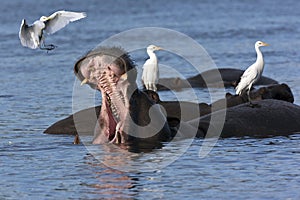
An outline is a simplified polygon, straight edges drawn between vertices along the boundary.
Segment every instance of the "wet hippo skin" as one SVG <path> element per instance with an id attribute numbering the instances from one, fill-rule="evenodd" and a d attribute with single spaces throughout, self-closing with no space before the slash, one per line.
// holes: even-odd
<path id="1" fill-rule="evenodd" d="M 281 117 L 283 116 L 284 110 L 289 104 L 293 107 L 297 108 L 298 106 L 293 104 L 293 95 L 289 87 L 285 84 L 271 85 L 273 86 L 264 87 L 251 91 L 252 99 L 256 100 L 257 102 L 264 99 L 273 99 L 282 100 L 276 102 L 276 104 L 271 101 L 264 101 L 264 106 L 261 110 L 258 108 L 252 108 L 247 105 L 247 97 L 234 95 L 227 93 L 225 102 L 225 98 L 217 101 L 210 105 L 202 103 L 201 104 L 197 104 L 189 102 L 165 101 L 161 101 L 156 93 L 152 92 L 146 94 L 152 97 L 149 99 L 154 99 L 155 102 L 163 106 L 167 116 L 168 122 L 171 127 L 175 127 L 179 124 L 180 120 L 191 121 L 200 115 L 206 120 L 199 127 L 198 137 L 203 137 L 206 133 L 207 129 L 204 128 L 208 125 L 203 125 L 209 121 L 204 117 L 211 115 L 211 107 L 213 106 L 215 111 L 219 110 L 224 108 L 224 102 L 227 106 L 227 109 L 232 113 L 236 112 L 236 113 L 245 112 L 243 116 L 248 116 L 250 112 L 248 111 L 256 111 L 252 114 L 260 115 L 260 111 L 264 113 L 268 104 L 270 104 L 270 109 L 273 109 L 274 105 L 278 106 L 278 109 L 282 109 Z M 73 119 L 75 117 L 80 124 L 80 133 L 93 135 L 94 128 L 101 108 L 101 106 L 97 106 L 95 107 L 86 109 L 78 112 L 66 118 L 55 123 L 45 130 L 45 133 L 54 134 L 77 134 Z M 225 137 L 231 136 L 251 136 L 251 134 L 247 132 L 243 135 L 242 132 L 233 132 L 224 134 Z M 264 132 L 266 137 L 270 133 L 276 132 L 278 134 L 276 125 L 275 127 L 269 126 L 270 131 Z M 194 116 L 192 110 L 197 106 L 201 114 Z M 291 125 L 291 129 L 281 134 L 290 134 L 295 131 Z M 271 119 L 272 112 L 271 115 L 264 114 L 264 119 L 268 120 L 268 116 Z M 239 105 L 243 105 L 245 107 L 243 110 L 239 111 Z M 243 124 L 247 129 L 247 120 Z M 251 116 L 256 120 L 257 116 Z M 229 108 L 230 107 L 237 107 L 237 109 Z M 186 118 L 181 119 L 181 115 Z M 258 134 L 254 134 L 252 135 L 254 137 Z M 295 109 L 297 113 L 299 109 Z M 185 114 L 181 114 L 181 112 L 185 112 Z M 278 117 L 281 115 L 273 115 Z M 261 131 L 266 130 L 262 128 Z"/>
<path id="2" fill-rule="evenodd" d="M 258 107 L 250 107 L 247 103 L 232 107 L 226 110 L 226 114 L 225 123 L 221 125 L 219 121 L 210 121 L 212 114 L 216 117 L 223 115 L 222 111 L 218 111 L 200 118 L 200 124 L 192 120 L 186 123 L 198 128 L 197 137 L 216 137 L 219 132 L 213 130 L 218 127 L 223 126 L 220 137 L 224 138 L 233 137 L 246 137 L 244 136 L 260 138 L 275 136 L 285 136 L 299 132 L 300 132 L 300 106 L 285 101 L 270 99 L 265 100 L 257 101 L 254 102 L 260 106 Z M 211 125 L 212 130 L 209 134 L 207 132 L 209 125 Z"/>

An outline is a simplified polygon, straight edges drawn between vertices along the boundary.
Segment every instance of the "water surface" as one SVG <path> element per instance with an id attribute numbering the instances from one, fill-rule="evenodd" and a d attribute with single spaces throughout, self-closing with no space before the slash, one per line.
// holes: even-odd
<path id="1" fill-rule="evenodd" d="M 162 27 L 181 32 L 192 38 L 204 47 L 218 67 L 227 67 L 246 69 L 255 59 L 254 44 L 255 40 L 262 40 L 272 45 L 262 49 L 265 56 L 265 68 L 264 75 L 288 84 L 291 88 L 295 97 L 295 103 L 299 104 L 300 100 L 299 74 L 300 66 L 300 30 L 299 1 L 286 0 L 264 1 L 178 1 L 63 1 L 3 0 L 0 4 L 1 25 L 0 29 L 1 43 L 0 54 L 1 60 L 0 99 L 0 166 L 1 170 L 0 189 L 0 199 L 172 199 L 300 199 L 300 172 L 299 168 L 300 154 L 299 145 L 300 135 L 264 139 L 238 138 L 219 140 L 211 152 L 204 159 L 198 156 L 203 140 L 195 139 L 185 153 L 165 168 L 156 169 L 155 163 L 159 164 L 164 157 L 156 159 L 157 155 L 169 155 L 180 150 L 185 141 L 174 143 L 169 149 L 156 150 L 151 153 L 129 154 L 110 145 L 97 146 L 99 155 L 110 155 L 107 160 L 115 160 L 114 165 L 135 170 L 116 170 L 107 166 L 95 158 L 84 145 L 72 145 L 73 137 L 64 135 L 46 135 L 42 132 L 51 124 L 67 116 L 72 113 L 72 99 L 75 80 L 73 66 L 77 59 L 87 51 L 114 34 L 134 28 L 149 27 Z M 58 45 L 57 49 L 48 53 L 42 51 L 23 48 L 18 39 L 18 30 L 23 17 L 30 22 L 61 9 L 87 12 L 88 17 L 71 25 L 49 37 L 46 42 Z M 192 67 L 184 67 L 181 62 L 168 52 L 158 52 L 160 63 L 173 67 L 186 78 L 194 74 Z M 144 51 L 132 53 L 133 58 L 140 68 L 147 56 Z M 196 90 L 202 102 L 211 102 L 210 95 L 207 90 Z M 161 93 L 162 99 L 170 99 L 169 93 Z M 156 170 L 138 171 L 146 166 Z M 167 77 L 168 73 L 162 72 L 161 76 Z"/>

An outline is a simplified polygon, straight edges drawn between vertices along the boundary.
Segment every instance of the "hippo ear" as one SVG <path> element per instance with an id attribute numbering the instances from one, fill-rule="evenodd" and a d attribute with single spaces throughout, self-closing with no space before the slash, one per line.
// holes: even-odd
<path id="1" fill-rule="evenodd" d="M 289 86 L 287 84 L 283 83 L 280 85 L 287 89 L 289 89 Z"/>
<path id="2" fill-rule="evenodd" d="M 233 96 L 231 93 L 227 92 L 225 95 L 226 100 L 227 99 Z"/>

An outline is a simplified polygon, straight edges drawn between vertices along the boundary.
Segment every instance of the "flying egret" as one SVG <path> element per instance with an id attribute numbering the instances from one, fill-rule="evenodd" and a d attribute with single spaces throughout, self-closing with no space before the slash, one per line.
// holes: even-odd
<path id="1" fill-rule="evenodd" d="M 58 11 L 48 17 L 44 16 L 42 16 L 39 20 L 35 21 L 31 26 L 27 24 L 25 19 L 23 19 L 20 27 L 19 36 L 22 45 L 29 48 L 34 49 L 38 48 L 45 50 L 52 50 L 56 47 L 52 44 L 48 45 L 44 45 L 44 32 L 48 34 L 52 34 L 56 32 L 64 27 L 71 22 L 76 21 L 78 20 L 86 17 L 86 14 L 82 12 L 59 11 Z"/>
<path id="2" fill-rule="evenodd" d="M 257 54 L 257 58 L 255 63 L 254 63 L 245 71 L 241 77 L 240 81 L 236 88 L 236 94 L 241 95 L 244 91 L 248 90 L 247 94 L 250 105 L 253 105 L 251 101 L 250 95 L 250 91 L 253 84 L 259 80 L 262 74 L 264 68 L 264 64 L 263 55 L 259 48 L 259 47 L 264 46 L 268 46 L 270 45 L 261 41 L 257 41 L 255 44 L 255 49 Z"/>
<path id="3" fill-rule="evenodd" d="M 162 48 L 154 45 L 149 45 L 147 48 L 147 52 L 149 56 L 149 59 L 147 59 L 143 66 L 142 80 L 147 90 L 150 90 L 157 91 L 156 85 L 158 82 L 159 76 L 158 61 L 154 51 L 161 50 L 162 50 Z"/>

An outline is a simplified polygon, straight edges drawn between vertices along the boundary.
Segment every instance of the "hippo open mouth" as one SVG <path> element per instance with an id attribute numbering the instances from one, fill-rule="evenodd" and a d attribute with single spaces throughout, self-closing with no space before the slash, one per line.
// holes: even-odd
<path id="1" fill-rule="evenodd" d="M 102 103 L 101 110 L 95 130 L 93 143 L 96 144 L 111 142 L 112 143 L 126 143 L 128 138 L 127 134 L 125 134 L 125 125 L 129 125 L 125 121 L 129 114 L 129 98 L 127 95 L 127 90 L 131 82 L 135 83 L 136 75 L 135 67 L 128 55 L 122 50 L 118 48 L 97 48 L 91 51 L 79 60 L 75 65 L 74 70 L 77 77 L 81 80 L 81 84 L 89 84 L 91 87 L 100 91 L 102 96 Z M 131 72 L 129 76 L 127 71 Z"/>
<path id="2" fill-rule="evenodd" d="M 103 62 L 103 58 L 96 57 L 91 59 L 87 68 L 87 72 L 83 71 L 87 76 L 81 83 L 87 83 L 95 85 L 97 89 L 101 91 L 102 97 L 102 108 L 99 117 L 97 126 L 95 130 L 96 135 L 100 134 L 106 137 L 95 137 L 93 143 L 97 144 L 109 142 L 114 143 L 125 143 L 127 140 L 127 136 L 124 132 L 124 122 L 127 116 L 128 112 L 129 105 L 128 100 L 126 97 L 126 91 L 128 83 L 126 75 L 122 69 L 121 69 L 113 63 L 109 63 Z"/>
<path id="3" fill-rule="evenodd" d="M 101 91 L 102 95 L 102 107 L 98 121 L 100 130 L 96 130 L 96 132 L 104 133 L 109 142 L 114 143 L 126 143 L 127 139 L 127 135 L 124 128 L 126 118 L 128 117 L 129 111 L 129 103 L 128 99 L 126 95 L 126 79 L 125 74 L 120 77 L 111 70 L 110 72 L 104 71 L 100 76 L 98 83 L 98 87 Z M 94 139 L 93 143 L 101 143 L 107 141 L 101 141 L 101 136 L 99 141 L 96 140 L 98 139 Z"/>

